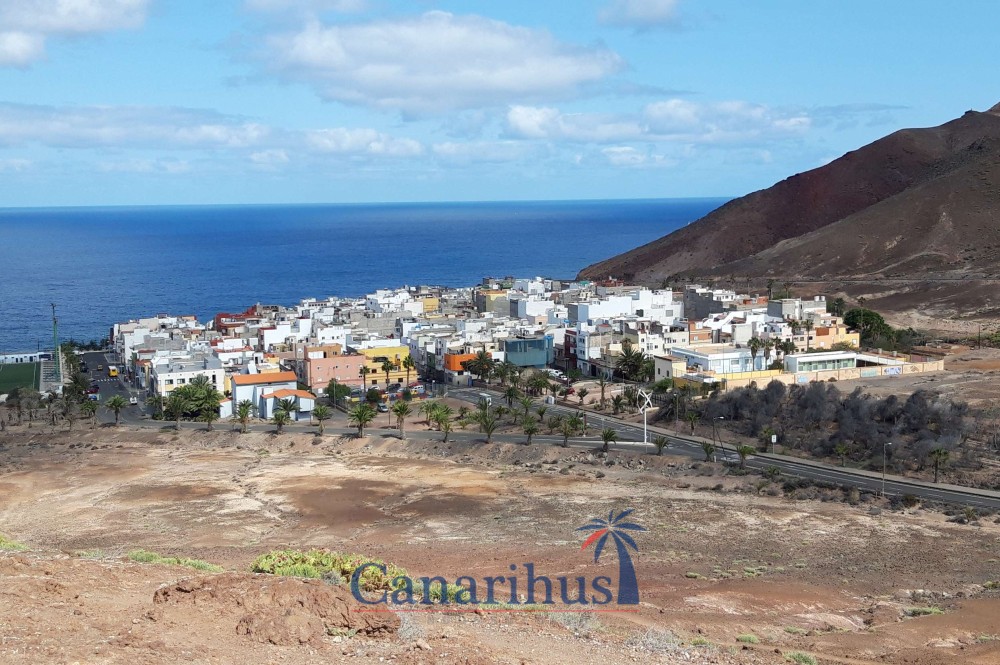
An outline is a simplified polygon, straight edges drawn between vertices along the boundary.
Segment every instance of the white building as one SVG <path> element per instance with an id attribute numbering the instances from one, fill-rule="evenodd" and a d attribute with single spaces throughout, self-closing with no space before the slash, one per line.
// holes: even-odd
<path id="1" fill-rule="evenodd" d="M 197 354 L 192 356 L 177 358 L 155 358 L 151 361 L 152 366 L 149 390 L 151 394 L 158 395 L 164 397 L 176 388 L 190 383 L 196 376 L 205 375 L 219 393 L 223 393 L 225 376 L 222 364 L 216 356 L 208 354 Z"/>

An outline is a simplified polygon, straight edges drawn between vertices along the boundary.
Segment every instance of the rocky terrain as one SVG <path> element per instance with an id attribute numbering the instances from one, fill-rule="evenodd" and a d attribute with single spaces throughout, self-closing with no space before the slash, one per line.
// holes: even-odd
<path id="1" fill-rule="evenodd" d="M 1000 657 L 1000 596 L 996 588 L 1000 527 L 990 517 L 963 526 L 917 506 L 899 511 L 865 494 L 851 504 L 830 500 L 840 490 L 782 490 L 780 480 L 728 475 L 721 467 L 677 457 L 590 451 L 535 445 L 404 441 L 376 430 L 366 439 L 217 431 L 133 431 L 113 428 L 53 433 L 38 427 L 0 433 L 0 531 L 26 549 L 0 551 L 0 662 L 7 663 L 537 663 L 627 662 L 746 663 L 996 663 Z M 596 565 L 575 528 L 597 515 L 628 507 L 648 531 L 638 534 L 635 560 L 642 602 L 637 613 L 485 611 L 363 615 L 341 586 L 248 573 L 252 559 L 275 548 L 321 547 L 376 556 L 419 574 L 483 576 L 527 560 L 554 574 L 616 573 L 616 560 L 606 553 Z M 207 561 L 226 569 L 220 573 L 130 560 L 126 554 L 136 548 Z"/>
<path id="2" fill-rule="evenodd" d="M 583 269 L 580 277 L 595 278 L 614 276 L 657 285 L 665 279 L 691 278 L 749 281 L 760 291 L 768 280 L 795 285 L 794 292 L 844 294 L 851 298 L 865 297 L 870 305 L 882 311 L 905 313 L 919 309 L 931 320 L 951 317 L 981 319 L 995 315 L 1000 303 L 1000 225 L 995 221 L 1000 209 L 1000 104 L 985 112 L 971 111 L 938 127 L 900 130 L 814 170 L 791 177 L 767 189 L 736 199 L 688 226 L 644 246 Z"/>

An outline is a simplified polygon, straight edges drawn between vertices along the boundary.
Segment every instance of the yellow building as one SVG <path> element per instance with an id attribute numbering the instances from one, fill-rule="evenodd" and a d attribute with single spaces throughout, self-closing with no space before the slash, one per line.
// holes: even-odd
<path id="1" fill-rule="evenodd" d="M 409 357 L 409 349 L 406 345 L 365 349 L 358 349 L 358 353 L 364 356 L 365 387 L 386 388 L 386 373 L 383 368 L 383 363 L 387 360 L 393 364 L 394 368 L 389 374 L 388 383 L 405 383 L 407 379 L 407 371 L 404 364 L 405 359 Z M 414 380 L 417 376 L 416 368 L 409 371 L 409 380 Z"/>
<path id="2" fill-rule="evenodd" d="M 841 323 L 836 323 L 829 325 L 817 326 L 811 331 L 809 343 L 810 349 L 831 349 L 835 344 L 842 343 L 848 343 L 856 348 L 860 348 L 860 337 L 859 333 L 850 331 L 849 328 Z"/>

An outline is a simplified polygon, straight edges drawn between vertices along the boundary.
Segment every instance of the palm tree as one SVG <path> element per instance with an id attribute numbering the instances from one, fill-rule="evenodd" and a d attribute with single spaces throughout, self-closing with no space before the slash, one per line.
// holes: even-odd
<path id="1" fill-rule="evenodd" d="M 576 530 L 593 532 L 584 542 L 581 549 L 585 549 L 596 540 L 595 555 L 595 563 L 597 563 L 609 536 L 614 540 L 619 563 L 618 588 L 619 588 L 617 601 L 618 605 L 639 605 L 639 594 L 635 571 L 628 548 L 638 551 L 638 547 L 631 536 L 625 531 L 645 531 L 646 529 L 638 524 L 622 521 L 632 510 L 624 510 L 616 516 L 613 510 L 609 513 L 608 519 L 592 518 L 589 523 Z"/>
<path id="2" fill-rule="evenodd" d="M 745 470 L 746 460 L 748 456 L 756 452 L 757 452 L 756 447 L 748 445 L 741 445 L 736 448 L 736 451 L 740 458 L 740 469 Z"/>
<path id="3" fill-rule="evenodd" d="M 410 376 L 412 372 L 416 367 L 415 363 L 412 356 L 407 355 L 402 362 L 402 367 L 406 373 L 406 387 L 408 387 L 410 383 Z"/>
<path id="4" fill-rule="evenodd" d="M 810 347 L 810 334 L 814 326 L 812 319 L 807 319 L 802 324 L 806 332 L 806 350 L 808 351 Z"/>
<path id="5" fill-rule="evenodd" d="M 618 415 L 623 409 L 625 405 L 625 399 L 623 395 L 619 394 L 613 396 L 611 400 L 614 415 Z"/>
<path id="6" fill-rule="evenodd" d="M 276 409 L 273 414 L 272 421 L 276 426 L 276 434 L 282 434 L 284 425 L 288 424 L 291 420 L 290 412 L 280 409 Z"/>
<path id="7" fill-rule="evenodd" d="M 527 383 L 527 387 L 529 391 L 536 395 L 539 395 L 543 393 L 548 389 L 549 381 L 546 375 L 540 372 L 537 372 L 531 376 Z"/>
<path id="8" fill-rule="evenodd" d="M 576 435 L 582 430 L 583 422 L 579 415 L 575 414 L 563 419 L 558 427 L 563 437 L 563 448 L 568 447 L 568 441 L 570 437 Z"/>
<path id="9" fill-rule="evenodd" d="M 769 369 L 770 365 L 770 359 L 772 351 L 775 347 L 775 341 L 770 338 L 766 338 L 763 343 L 763 347 L 765 362 L 765 369 Z"/>
<path id="10" fill-rule="evenodd" d="M 549 434 L 553 434 L 555 430 L 560 428 L 564 420 L 563 416 L 555 415 L 547 418 L 546 424 Z"/>
<path id="11" fill-rule="evenodd" d="M 639 350 L 634 348 L 630 340 L 625 339 L 622 344 L 622 351 L 617 360 L 616 365 L 616 369 L 621 373 L 624 378 L 631 380 L 638 380 L 643 372 L 643 364 L 645 360 L 644 354 Z"/>
<path id="12" fill-rule="evenodd" d="M 96 427 L 96 416 L 98 409 L 98 402 L 89 399 L 81 404 L 81 412 L 91 419 L 91 428 Z"/>
<path id="13" fill-rule="evenodd" d="M 440 421 L 439 426 L 439 430 L 443 433 L 443 437 L 442 442 L 447 443 L 450 431 L 453 431 L 453 421 L 449 418 L 445 418 Z"/>
<path id="14" fill-rule="evenodd" d="M 360 403 L 349 411 L 348 415 L 348 419 L 350 423 L 358 427 L 358 438 L 364 438 L 364 428 L 372 422 L 376 418 L 377 413 L 374 407 L 367 403 Z"/>
<path id="15" fill-rule="evenodd" d="M 438 428 L 439 431 L 441 431 L 443 423 L 452 421 L 454 413 L 453 407 L 445 404 L 439 404 L 432 414 L 432 419 L 434 423 Z"/>
<path id="16" fill-rule="evenodd" d="M 699 415 L 695 411 L 691 411 L 685 414 L 685 418 L 688 422 L 691 430 L 691 434 L 694 435 L 697 423 L 700 419 Z"/>
<path id="17" fill-rule="evenodd" d="M 669 445 L 669 441 L 666 437 L 661 435 L 654 438 L 652 442 L 657 451 L 657 456 L 662 455 L 663 450 Z"/>
<path id="18" fill-rule="evenodd" d="M 387 359 L 381 363 L 381 370 L 385 373 L 386 377 L 386 390 L 387 392 L 390 382 L 390 375 L 396 368 L 395 364 L 391 360 Z"/>
<path id="19" fill-rule="evenodd" d="M 369 371 L 366 365 L 362 364 L 359 368 L 358 372 L 361 382 L 361 393 L 363 396 L 367 386 L 367 378 Z"/>
<path id="20" fill-rule="evenodd" d="M 495 362 L 490 353 L 484 349 L 477 352 L 474 358 L 466 363 L 468 371 L 472 372 L 481 380 L 485 380 L 486 384 L 489 385 L 490 377 L 493 372 Z"/>
<path id="21" fill-rule="evenodd" d="M 68 397 L 60 400 L 60 411 L 62 416 L 67 422 L 69 430 L 72 430 L 73 425 L 79 415 L 79 412 L 77 408 L 77 401 Z"/>
<path id="22" fill-rule="evenodd" d="M 606 401 L 605 397 L 606 389 L 608 382 L 602 372 L 598 379 L 597 384 L 599 388 L 600 392 L 600 408 L 604 409 Z"/>
<path id="23" fill-rule="evenodd" d="M 929 454 L 934 465 L 934 483 L 938 482 L 940 467 L 946 464 L 950 456 L 949 452 L 943 448 L 939 447 L 932 450 Z"/>
<path id="24" fill-rule="evenodd" d="M 183 416 L 192 406 L 191 402 L 184 393 L 174 390 L 168 395 L 165 404 L 165 411 L 175 420 L 175 429 L 180 431 L 180 421 Z"/>
<path id="25" fill-rule="evenodd" d="M 533 418 L 526 416 L 522 423 L 523 432 L 526 436 L 525 445 L 531 445 L 532 437 L 539 432 L 538 422 Z"/>
<path id="26" fill-rule="evenodd" d="M 115 416 L 115 426 L 117 427 L 120 422 L 120 414 L 123 409 L 127 407 L 127 401 L 120 395 L 115 395 L 108 400 L 105 404 L 105 408 L 110 411 L 113 411 Z"/>
<path id="27" fill-rule="evenodd" d="M 404 429 L 405 419 L 412 414 L 412 408 L 409 403 L 402 401 L 397 401 L 393 406 L 391 410 L 396 417 L 397 421 L 397 427 L 400 433 L 400 436 L 405 438 Z"/>
<path id="28" fill-rule="evenodd" d="M 317 420 L 319 427 L 319 435 L 322 436 L 324 432 L 324 422 L 332 417 L 333 413 L 331 408 L 325 405 L 321 404 L 315 406 L 312 412 L 312 416 Z"/>
<path id="29" fill-rule="evenodd" d="M 589 394 L 589 390 L 586 388 L 581 388 L 577 393 L 581 407 L 584 403 L 585 397 Z"/>
<path id="30" fill-rule="evenodd" d="M 241 434 L 245 434 L 247 431 L 249 422 L 257 410 L 256 406 L 249 400 L 242 400 L 237 405 L 235 413 L 233 417 L 241 426 Z"/>
<path id="31" fill-rule="evenodd" d="M 198 418 L 206 423 L 206 431 L 212 431 L 213 427 L 213 423 L 219 419 L 219 413 L 217 410 L 209 409 L 205 409 Z"/>
<path id="32" fill-rule="evenodd" d="M 703 441 L 700 446 L 705 454 L 705 461 L 711 461 L 712 457 L 716 450 L 716 446 L 712 442 L 708 441 Z"/>
<path id="33" fill-rule="evenodd" d="M 486 434 L 486 443 L 491 445 L 493 434 L 500 425 L 500 421 L 494 412 L 487 410 L 478 412 L 476 419 L 482 433 Z"/>
<path id="34" fill-rule="evenodd" d="M 528 416 L 533 405 L 533 400 L 528 396 L 522 396 L 519 401 L 519 405 L 522 409 L 523 412 L 521 416 L 522 421 L 528 418 Z"/>
<path id="35" fill-rule="evenodd" d="M 514 401 L 520 398 L 520 392 L 516 387 L 510 386 L 504 390 L 503 397 L 507 403 L 509 407 L 513 407 Z"/>
<path id="36" fill-rule="evenodd" d="M 747 346 L 751 354 L 752 363 L 751 364 L 751 370 L 756 370 L 756 358 L 763 345 L 762 340 L 755 336 L 748 339 Z"/>
<path id="37" fill-rule="evenodd" d="M 841 465 L 843 468 L 846 464 L 846 457 L 850 451 L 849 447 L 845 443 L 840 443 L 835 446 L 834 451 L 840 458 Z"/>
<path id="38" fill-rule="evenodd" d="M 601 434 L 601 438 L 603 442 L 603 452 L 607 453 L 609 450 L 609 445 L 612 443 L 617 442 L 617 434 L 615 430 L 611 428 L 604 428 Z"/>
<path id="39" fill-rule="evenodd" d="M 545 405 L 541 405 L 536 409 L 536 413 L 537 413 L 540 420 L 544 420 L 546 412 L 548 411 L 548 407 Z"/>
<path id="40" fill-rule="evenodd" d="M 293 420 L 293 414 L 299 410 L 296 401 L 291 398 L 283 398 L 278 400 L 275 405 L 275 411 L 284 411 L 288 417 L 289 421 Z"/>

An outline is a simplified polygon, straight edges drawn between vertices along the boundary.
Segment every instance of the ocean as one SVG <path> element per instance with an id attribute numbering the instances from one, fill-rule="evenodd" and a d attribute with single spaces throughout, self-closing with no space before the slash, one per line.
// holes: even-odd
<path id="1" fill-rule="evenodd" d="M 0 209 L 0 354 L 51 347 L 51 302 L 56 304 L 60 338 L 87 340 L 104 337 L 114 322 L 158 313 L 193 314 L 204 320 L 221 311 L 241 311 L 255 303 L 291 305 L 306 297 L 357 296 L 382 288 L 421 284 L 456 286 L 476 284 L 485 276 L 541 276 L 570 279 L 587 265 L 658 238 L 698 218 L 724 203 L 727 199 L 660 199 L 652 200 L 324 205 L 112 207 L 102 208 Z"/>

